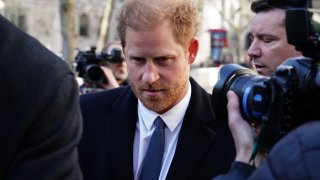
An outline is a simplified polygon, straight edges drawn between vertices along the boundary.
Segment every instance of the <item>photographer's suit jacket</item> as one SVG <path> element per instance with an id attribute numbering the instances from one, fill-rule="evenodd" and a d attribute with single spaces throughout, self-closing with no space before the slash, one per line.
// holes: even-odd
<path id="1" fill-rule="evenodd" d="M 78 94 L 78 87 L 73 74 L 67 64 L 42 45 L 35 39 L 20 30 L 0 15 L 0 128 L 0 179 L 4 180 L 8 179 L 13 180 L 33 180 L 37 179 L 46 180 L 56 179 L 63 180 L 78 180 L 82 179 L 79 165 L 77 161 L 77 153 L 76 148 L 81 136 L 82 130 L 82 122 Z"/>
<path id="2" fill-rule="evenodd" d="M 85 179 L 89 180 L 116 179 L 133 179 L 133 147 L 137 117 L 137 100 L 129 86 L 119 88 L 97 93 L 89 94 L 85 94 L 80 97 L 80 105 L 82 110 L 84 122 L 84 129 L 83 136 L 79 146 L 79 159 L 81 168 Z M 178 141 L 176 151 L 167 175 L 167 179 L 199 179 L 203 180 L 210 179 L 216 175 L 227 172 L 231 164 L 234 159 L 235 151 L 233 140 L 227 124 L 227 119 L 219 120 L 214 117 L 211 95 L 203 89 L 191 78 L 192 93 L 190 102 L 183 122 Z"/>

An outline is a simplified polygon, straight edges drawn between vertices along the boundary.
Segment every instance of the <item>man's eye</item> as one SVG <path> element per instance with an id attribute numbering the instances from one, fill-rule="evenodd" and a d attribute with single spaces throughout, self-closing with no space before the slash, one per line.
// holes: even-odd
<path id="1" fill-rule="evenodd" d="M 264 39 L 262 40 L 266 43 L 269 43 L 273 41 L 272 39 Z"/>
<path id="2" fill-rule="evenodd" d="M 174 58 L 172 57 L 157 57 L 156 59 L 155 57 L 155 62 L 160 65 L 169 65 L 174 62 Z"/>
<path id="3" fill-rule="evenodd" d="M 144 58 L 134 57 L 130 59 L 134 60 L 132 61 L 140 62 L 144 61 Z"/>
<path id="4" fill-rule="evenodd" d="M 157 62 L 158 60 L 159 62 L 168 60 L 170 58 L 164 57 L 160 57 L 156 58 Z"/>
<path id="5" fill-rule="evenodd" d="M 249 35 L 249 36 L 248 40 L 252 42 L 254 40 L 254 36 L 253 35 Z"/>
<path id="6" fill-rule="evenodd" d="M 264 36 L 260 38 L 262 39 L 262 41 L 266 43 L 270 43 L 274 41 L 276 39 L 273 37 L 268 36 Z"/>

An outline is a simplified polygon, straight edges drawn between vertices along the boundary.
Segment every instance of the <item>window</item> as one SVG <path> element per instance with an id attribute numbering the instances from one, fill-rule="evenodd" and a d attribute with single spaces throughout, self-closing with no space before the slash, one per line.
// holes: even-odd
<path id="1" fill-rule="evenodd" d="M 88 16 L 86 14 L 82 14 L 80 17 L 80 27 L 79 32 L 80 36 L 88 37 L 89 35 L 88 31 L 89 23 Z"/>
<path id="2" fill-rule="evenodd" d="M 17 19 L 17 23 L 16 23 L 18 27 L 25 31 L 27 30 L 26 27 L 26 19 L 25 15 L 19 14 Z"/>
<path id="3" fill-rule="evenodd" d="M 8 19 L 9 20 L 18 27 L 24 31 L 27 32 L 26 16 L 25 15 L 24 11 L 20 8 L 16 7 L 12 7 L 7 9 L 6 8 L 5 15 Z"/>

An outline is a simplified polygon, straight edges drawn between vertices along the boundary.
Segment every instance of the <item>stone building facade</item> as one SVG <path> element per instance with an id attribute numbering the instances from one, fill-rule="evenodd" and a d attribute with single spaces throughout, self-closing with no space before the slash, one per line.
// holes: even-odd
<path id="1" fill-rule="evenodd" d="M 35 37 L 48 48 L 59 55 L 61 55 L 62 49 L 62 43 L 61 26 L 59 6 L 61 1 L 59 0 L 1 0 L 5 3 L 5 7 L 2 11 L 2 14 L 27 33 Z M 88 49 L 92 46 L 96 45 L 100 29 L 100 25 L 104 12 L 106 0 L 75 0 L 75 22 L 76 46 L 81 49 Z M 111 40 L 116 40 L 117 38 L 114 25 L 115 21 L 113 16 L 111 20 L 109 34 L 108 38 Z M 122 3 L 122 0 L 115 0 L 116 4 L 116 8 L 121 6 L 117 4 Z"/>

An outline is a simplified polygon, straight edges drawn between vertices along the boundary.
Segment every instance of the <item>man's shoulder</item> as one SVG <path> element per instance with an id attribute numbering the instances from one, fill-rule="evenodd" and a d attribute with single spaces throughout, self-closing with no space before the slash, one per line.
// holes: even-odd
<path id="1" fill-rule="evenodd" d="M 289 134 L 284 137 L 275 145 L 274 150 L 280 150 L 280 151 L 284 150 L 283 148 L 290 146 L 295 146 L 293 145 L 299 146 L 299 149 L 303 149 L 304 152 L 308 149 L 320 148 L 320 141 L 316 138 L 320 136 L 320 130 L 319 132 L 320 125 L 320 121 L 318 120 L 316 121 L 306 122 L 306 123 L 299 126 L 295 129 L 290 132 L 289 133 Z"/>
<path id="2" fill-rule="evenodd" d="M 196 80 L 191 77 L 190 78 L 189 80 L 192 88 L 192 92 L 198 96 L 207 97 L 205 98 L 210 97 L 211 97 L 211 94 L 207 92 L 204 88 L 200 86 Z"/>
<path id="3" fill-rule="evenodd" d="M 253 175 L 252 179 L 263 176 L 272 178 L 276 177 L 281 179 L 318 179 L 320 175 L 320 171 L 317 169 L 320 165 L 320 142 L 318 139 L 320 133 L 319 129 L 320 125 L 320 121 L 313 121 L 302 125 L 293 130 L 287 135 L 285 136 L 278 142 L 275 145 L 272 149 L 268 157 L 267 161 L 261 165 Z"/>
<path id="4" fill-rule="evenodd" d="M 210 113 L 213 109 L 212 104 L 212 97 L 210 93 L 209 93 L 205 90 L 192 78 L 190 78 L 191 88 L 192 86 L 192 92 L 190 104 L 193 105 L 197 106 L 195 107 L 200 107 L 204 108 L 201 110 L 210 111 Z"/>
<path id="5" fill-rule="evenodd" d="M 130 86 L 125 86 L 116 88 L 108 90 L 107 90 L 91 93 L 84 94 L 80 96 L 80 103 L 81 107 L 90 106 L 100 107 L 111 106 L 114 102 L 119 101 L 130 101 L 130 99 L 133 95 Z"/>
<path id="6" fill-rule="evenodd" d="M 0 15 L 0 22 L 1 28 L 0 32 L 1 40 L 0 45 L 7 48 L 0 48 L 0 53 L 3 59 L 0 63 L 1 72 L 8 75 L 0 77 L 1 81 L 3 82 L 12 84 L 17 83 L 12 86 L 23 87 L 38 88 L 40 84 L 44 84 L 50 88 L 54 89 L 60 81 L 62 81 L 68 76 L 73 77 L 74 76 L 71 70 L 68 66 L 66 61 L 63 60 L 56 55 L 35 38 L 31 35 L 27 34 L 12 24 L 6 19 Z M 19 79 L 23 79 L 23 81 L 19 81 Z M 5 77 L 11 77 L 10 79 Z M 29 84 L 25 86 L 24 84 Z"/>

